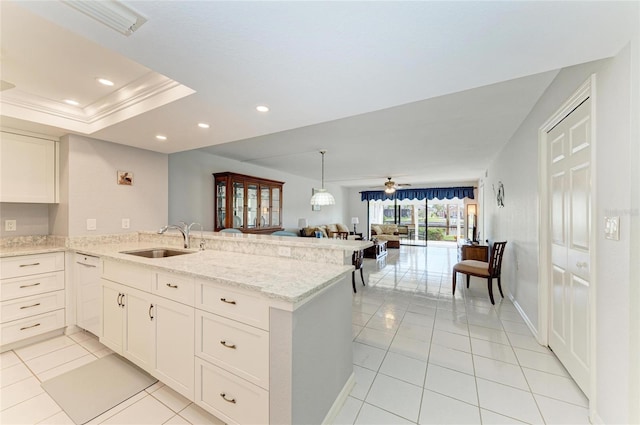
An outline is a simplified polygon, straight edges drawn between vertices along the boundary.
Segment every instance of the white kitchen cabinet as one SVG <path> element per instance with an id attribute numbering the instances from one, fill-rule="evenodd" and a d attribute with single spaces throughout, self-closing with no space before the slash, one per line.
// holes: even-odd
<path id="1" fill-rule="evenodd" d="M 122 355 L 140 367 L 151 372 L 155 366 L 155 335 L 154 306 L 151 300 L 151 295 L 138 290 L 103 279 L 103 335 L 100 341 L 115 352 Z"/>
<path id="2" fill-rule="evenodd" d="M 192 401 L 194 397 L 194 334 L 193 330 L 194 324 L 194 308 L 189 306 L 155 296 L 154 301 L 155 310 L 156 362 L 154 375 L 164 383 Z"/>
<path id="3" fill-rule="evenodd" d="M 124 301 L 126 314 L 125 325 L 125 334 L 123 350 L 124 356 L 142 368 L 150 372 L 155 368 L 156 340 L 156 333 L 154 305 L 152 302 L 150 295 L 137 290 L 127 289 L 125 293 Z"/>
<path id="4" fill-rule="evenodd" d="M 45 203 L 53 203 L 58 202 L 58 185 L 57 170 L 58 142 L 50 140 L 4 132 L 0 133 L 0 202 Z"/>
<path id="5" fill-rule="evenodd" d="M 269 423 L 270 355 L 269 313 L 270 305 L 265 299 L 253 295 L 238 288 L 230 289 L 224 285 L 219 285 L 210 281 L 198 281 L 196 287 L 196 389 L 195 400 L 197 404 L 228 423 Z"/>
<path id="6" fill-rule="evenodd" d="M 101 280 L 102 286 L 102 330 L 100 338 L 100 342 L 112 350 L 117 353 L 122 353 L 124 329 L 124 306 L 123 299 L 125 295 L 123 286 L 104 279 Z"/>
<path id="7" fill-rule="evenodd" d="M 170 280 L 148 269 L 105 261 L 102 283 L 103 305 L 103 325 L 101 342 L 148 372 L 190 400 L 194 399 L 194 337 L 194 323 L 195 309 L 191 306 L 168 299 L 174 294 L 177 299 L 193 301 L 194 282 L 178 276 Z M 105 278 L 121 280 L 125 284 L 117 283 Z M 159 296 L 151 292 L 152 290 L 166 296 Z M 147 288 L 146 292 L 135 288 Z"/>
<path id="8" fill-rule="evenodd" d="M 1 327 L 0 334 L 0 345 L 4 346 L 17 343 L 65 327 L 65 297 L 64 252 L 42 254 L 8 257 L 0 259 L 0 320 Z"/>

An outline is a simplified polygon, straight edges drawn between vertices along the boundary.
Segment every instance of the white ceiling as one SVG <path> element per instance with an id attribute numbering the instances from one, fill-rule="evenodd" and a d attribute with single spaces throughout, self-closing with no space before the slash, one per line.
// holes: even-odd
<path id="1" fill-rule="evenodd" d="M 1 1 L 1 77 L 17 87 L 2 92 L 1 126 L 60 136 L 69 132 L 166 153 L 206 147 L 209 152 L 311 178 L 320 178 L 320 149 L 326 149 L 326 180 L 346 186 L 369 186 L 391 176 L 399 183 L 457 182 L 477 179 L 523 120 L 560 68 L 613 56 L 627 43 L 638 24 L 638 2 L 566 2 L 488 1 L 466 2 L 303 2 L 126 1 L 149 21 L 128 38 L 58 1 Z M 101 75 L 117 83 L 112 89 L 97 85 L 94 80 Z M 81 102 L 75 110 L 61 101 L 72 97 Z M 272 110 L 259 114 L 254 108 L 264 103 Z M 195 125 L 206 121 L 212 127 L 204 131 Z M 166 134 L 168 141 L 157 142 L 155 134 Z"/>

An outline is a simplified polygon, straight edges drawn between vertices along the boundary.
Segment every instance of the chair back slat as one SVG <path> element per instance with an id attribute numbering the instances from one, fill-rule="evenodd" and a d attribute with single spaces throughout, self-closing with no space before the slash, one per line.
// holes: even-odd
<path id="1" fill-rule="evenodd" d="M 501 272 L 501 266 L 504 252 L 507 241 L 502 242 L 493 242 L 491 249 L 491 254 L 489 262 L 489 274 L 493 277 L 499 277 Z"/>

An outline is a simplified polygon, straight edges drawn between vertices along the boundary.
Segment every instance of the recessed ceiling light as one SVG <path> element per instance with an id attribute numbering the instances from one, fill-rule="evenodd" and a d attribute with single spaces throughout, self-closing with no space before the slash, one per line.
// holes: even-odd
<path id="1" fill-rule="evenodd" d="M 205 129 L 211 128 L 210 127 L 210 125 L 206 123 L 198 123 L 198 127 Z"/>
<path id="2" fill-rule="evenodd" d="M 156 139 L 163 141 L 167 140 L 167 137 L 163 135 L 155 135 Z"/>
<path id="3" fill-rule="evenodd" d="M 71 99 L 65 99 L 64 102 L 70 105 L 75 106 L 79 106 L 79 102 L 76 101 Z"/>
<path id="4" fill-rule="evenodd" d="M 96 80 L 101 84 L 107 86 L 114 86 L 114 83 L 111 81 L 107 79 L 103 78 L 97 78 Z"/>
<path id="5" fill-rule="evenodd" d="M 256 107 L 256 110 L 260 112 L 268 112 L 269 110 L 270 109 L 266 106 L 264 105 L 260 105 Z"/>

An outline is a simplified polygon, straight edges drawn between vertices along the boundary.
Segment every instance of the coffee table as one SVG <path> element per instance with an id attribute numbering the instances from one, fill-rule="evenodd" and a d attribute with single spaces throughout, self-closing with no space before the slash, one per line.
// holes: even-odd
<path id="1" fill-rule="evenodd" d="M 365 258 L 373 258 L 377 260 L 386 256 L 387 254 L 387 241 L 381 240 L 373 240 L 373 246 L 364 249 L 364 254 Z"/>

